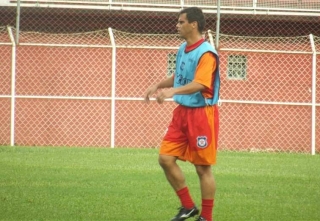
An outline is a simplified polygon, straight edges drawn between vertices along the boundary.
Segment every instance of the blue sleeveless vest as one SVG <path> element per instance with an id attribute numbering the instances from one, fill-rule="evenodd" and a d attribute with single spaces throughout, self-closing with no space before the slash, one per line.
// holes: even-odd
<path id="1" fill-rule="evenodd" d="M 198 65 L 199 61 L 203 54 L 207 52 L 211 52 L 215 55 L 217 62 L 214 81 L 213 82 L 213 97 L 210 99 L 205 99 L 201 93 L 202 92 L 197 92 L 192 94 L 174 95 L 173 98 L 175 102 L 182 105 L 190 107 L 200 107 L 208 105 L 213 105 L 217 103 L 219 98 L 220 83 L 219 62 L 219 58 L 217 53 L 213 46 L 206 41 L 191 51 L 186 53 L 185 51 L 186 45 L 186 41 L 181 45 L 178 51 L 176 58 L 176 68 L 174 80 L 174 87 L 180 87 L 185 85 L 193 81 L 196 69 Z"/>

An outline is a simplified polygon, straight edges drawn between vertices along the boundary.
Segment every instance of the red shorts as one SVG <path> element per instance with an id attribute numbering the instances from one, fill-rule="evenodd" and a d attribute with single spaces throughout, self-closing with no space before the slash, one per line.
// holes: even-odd
<path id="1" fill-rule="evenodd" d="M 166 155 L 175 156 L 184 161 L 188 161 L 196 165 L 212 165 L 216 163 L 219 124 L 218 107 L 215 105 L 196 108 L 192 108 L 179 105 L 173 112 L 173 117 L 166 134 L 161 144 L 160 151 L 160 155 Z"/>

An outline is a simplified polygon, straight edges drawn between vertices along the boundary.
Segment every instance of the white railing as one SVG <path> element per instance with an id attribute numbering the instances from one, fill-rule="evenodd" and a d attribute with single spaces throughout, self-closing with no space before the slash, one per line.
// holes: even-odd
<path id="1" fill-rule="evenodd" d="M 185 7 L 196 5 L 202 8 L 205 13 L 216 13 L 218 4 L 220 1 L 220 7 L 221 13 L 234 14 L 251 14 L 274 15 L 289 15 L 312 16 L 319 16 L 320 10 L 320 2 L 310 1 L 306 1 L 302 2 L 298 0 L 286 1 L 275 1 L 273 2 L 261 0 L 252 0 L 251 2 L 246 0 L 236 0 L 231 2 L 222 0 L 218 1 L 196 1 L 198 0 L 190 1 L 179 0 L 173 1 L 159 1 L 160 3 L 156 1 L 147 1 L 143 2 L 139 1 L 135 3 L 134 1 L 94 0 L 89 0 L 85 1 L 81 0 L 11 0 L 8 4 L 5 0 L 0 0 L 0 5 L 15 6 L 20 3 L 22 7 L 39 7 L 62 8 L 94 9 L 111 10 L 136 11 L 175 12 Z"/>

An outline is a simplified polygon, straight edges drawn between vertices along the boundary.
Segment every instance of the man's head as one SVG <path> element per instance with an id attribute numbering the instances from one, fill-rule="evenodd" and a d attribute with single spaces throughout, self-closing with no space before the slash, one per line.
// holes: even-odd
<path id="1" fill-rule="evenodd" d="M 187 20 L 185 21 L 187 22 L 194 27 L 197 27 L 197 29 L 200 34 L 204 31 L 205 23 L 205 18 L 201 9 L 197 7 L 189 7 L 191 8 L 186 8 L 180 11 L 179 16 L 179 20 L 177 26 L 178 26 L 180 22 L 180 18 Z"/>

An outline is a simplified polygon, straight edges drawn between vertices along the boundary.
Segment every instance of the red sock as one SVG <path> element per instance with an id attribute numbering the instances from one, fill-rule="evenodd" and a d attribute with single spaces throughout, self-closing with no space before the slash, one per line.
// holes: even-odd
<path id="1" fill-rule="evenodd" d="M 213 221 L 213 214 L 212 216 L 214 201 L 213 199 L 202 199 L 202 207 L 201 216 L 204 218 L 208 221 Z"/>
<path id="2" fill-rule="evenodd" d="M 185 187 L 181 189 L 176 192 L 180 200 L 181 204 L 184 208 L 189 209 L 193 208 L 195 205 L 191 197 L 189 192 L 188 187 Z"/>

